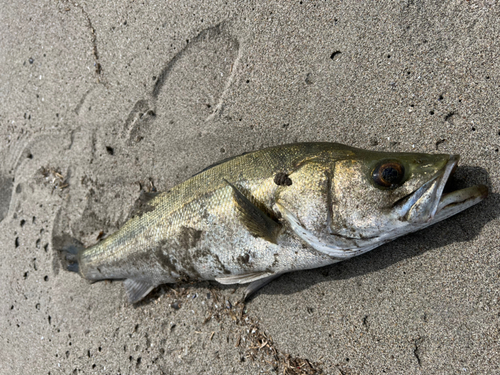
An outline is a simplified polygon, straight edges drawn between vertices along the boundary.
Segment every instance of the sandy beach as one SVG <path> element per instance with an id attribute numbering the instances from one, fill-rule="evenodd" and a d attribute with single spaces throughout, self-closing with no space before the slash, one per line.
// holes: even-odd
<path id="1" fill-rule="evenodd" d="M 274 1 L 250 2 L 145 0 L 117 2 L 59 1 L 3 2 L 0 14 L 0 272 L 0 374 L 8 374 L 420 374 L 500 374 L 500 21 L 500 5 L 494 0 L 446 1 Z M 320 269 L 289 273 L 272 282 L 243 305 L 244 286 L 223 286 L 215 282 L 160 286 L 138 305 L 128 304 L 121 281 L 90 283 L 62 268 L 52 239 L 67 232 L 89 246 L 122 226 L 141 191 L 165 191 L 215 162 L 243 153 L 275 145 L 309 141 L 336 142 L 371 150 L 461 154 L 456 180 L 465 186 L 484 183 L 491 190 L 487 200 L 443 222 L 380 247 L 364 255 Z"/>

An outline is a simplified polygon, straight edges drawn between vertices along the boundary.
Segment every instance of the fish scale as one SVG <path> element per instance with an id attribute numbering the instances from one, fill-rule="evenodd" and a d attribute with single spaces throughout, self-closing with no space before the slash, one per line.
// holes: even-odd
<path id="1" fill-rule="evenodd" d="M 65 256 L 66 268 L 89 280 L 123 279 L 129 301 L 133 303 L 143 299 L 156 285 L 193 280 L 215 280 L 223 284 L 251 283 L 245 295 L 253 293 L 271 280 L 286 272 L 325 266 L 363 253 L 405 234 L 416 231 L 459 212 L 479 202 L 487 196 L 487 187 L 480 185 L 442 195 L 443 187 L 458 162 L 458 156 L 442 154 L 394 153 L 363 150 L 332 143 L 300 143 L 269 148 L 231 158 L 203 171 L 168 191 L 152 197 L 147 193 L 142 194 L 130 219 L 116 232 L 102 241 L 85 249 L 77 240 L 65 235 L 60 249 Z"/>

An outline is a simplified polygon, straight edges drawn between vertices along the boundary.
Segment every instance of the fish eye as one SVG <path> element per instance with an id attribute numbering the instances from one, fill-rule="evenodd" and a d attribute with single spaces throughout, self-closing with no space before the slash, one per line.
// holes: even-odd
<path id="1" fill-rule="evenodd" d="M 388 160 L 383 160 L 376 165 L 372 172 L 372 176 L 373 180 L 378 187 L 390 189 L 394 189 L 400 186 L 404 181 L 405 174 L 405 170 L 404 166 L 400 163 L 396 161 Z"/>

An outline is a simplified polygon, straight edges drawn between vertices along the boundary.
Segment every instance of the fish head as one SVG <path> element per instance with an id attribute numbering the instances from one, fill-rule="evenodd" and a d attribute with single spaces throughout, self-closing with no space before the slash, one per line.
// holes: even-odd
<path id="1" fill-rule="evenodd" d="M 307 175 L 302 172 L 301 178 L 311 178 L 322 182 L 314 184 L 308 181 L 309 190 L 302 188 L 300 192 L 303 196 L 293 200 L 291 191 L 278 202 L 283 215 L 294 231 L 314 248 L 330 255 L 344 259 L 363 253 L 403 235 L 418 230 L 449 217 L 479 202 L 487 196 L 488 189 L 482 185 L 472 187 L 443 194 L 445 185 L 459 161 L 459 155 L 410 153 L 389 153 L 350 149 L 344 156 L 318 162 L 316 166 L 307 168 L 317 173 Z M 300 185 L 299 174 L 289 176 Z M 297 205 L 309 204 L 309 209 Z"/>

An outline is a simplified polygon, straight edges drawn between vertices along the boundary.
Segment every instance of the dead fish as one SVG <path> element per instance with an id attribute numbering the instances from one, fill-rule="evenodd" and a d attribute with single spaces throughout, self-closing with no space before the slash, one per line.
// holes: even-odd
<path id="1" fill-rule="evenodd" d="M 232 158 L 208 168 L 167 192 L 159 194 L 144 194 L 134 215 L 116 232 L 100 242 L 86 249 L 76 240 L 69 237 L 62 249 L 67 269 L 78 273 L 87 280 L 123 279 L 128 298 L 131 303 L 139 302 L 157 285 L 191 280 L 215 280 L 222 284 L 250 284 L 245 295 L 253 293 L 271 280 L 286 272 L 322 267 L 362 254 L 403 235 L 422 229 L 475 205 L 488 195 L 487 186 L 480 185 L 444 194 L 443 189 L 459 159 L 459 155 L 410 153 L 396 153 L 369 151 L 332 143 L 300 143 L 269 148 Z"/>

